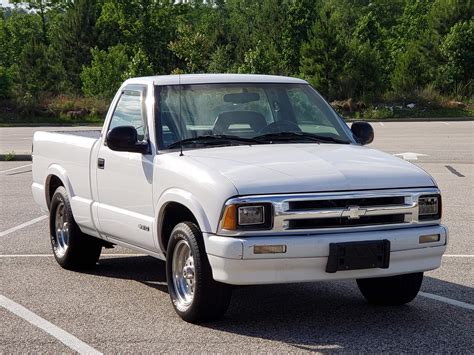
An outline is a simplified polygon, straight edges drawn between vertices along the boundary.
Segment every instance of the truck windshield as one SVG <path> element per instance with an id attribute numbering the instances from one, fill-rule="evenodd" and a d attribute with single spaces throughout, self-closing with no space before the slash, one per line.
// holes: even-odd
<path id="1" fill-rule="evenodd" d="M 156 101 L 157 135 L 161 149 L 171 149 L 181 145 L 197 147 L 240 144 L 299 142 L 334 143 L 332 144 L 350 143 L 351 139 L 344 128 L 345 124 L 312 87 L 306 84 L 281 84 L 234 83 L 230 84 L 205 84 L 156 86 L 157 97 Z"/>

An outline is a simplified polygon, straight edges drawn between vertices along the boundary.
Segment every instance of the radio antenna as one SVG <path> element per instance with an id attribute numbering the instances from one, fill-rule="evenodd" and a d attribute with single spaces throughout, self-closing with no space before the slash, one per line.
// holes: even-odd
<path id="1" fill-rule="evenodd" d="M 178 74 L 178 78 L 179 96 L 179 113 L 180 127 L 182 132 L 183 130 L 182 122 L 181 107 L 181 94 L 182 90 L 181 89 L 181 85 L 180 80 L 181 74 Z M 183 151 L 182 137 L 180 137 L 180 155 L 178 156 L 184 156 Z"/>

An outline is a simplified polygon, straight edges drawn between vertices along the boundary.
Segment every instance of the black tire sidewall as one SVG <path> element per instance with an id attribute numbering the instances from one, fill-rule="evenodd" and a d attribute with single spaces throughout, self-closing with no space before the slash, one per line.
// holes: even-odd
<path id="1" fill-rule="evenodd" d="M 193 323 L 218 319 L 224 315 L 230 303 L 231 295 L 232 294 L 230 286 L 218 282 L 213 279 L 211 267 L 208 260 L 201 232 L 197 225 L 191 222 L 181 222 L 173 230 L 167 247 L 166 272 L 168 288 L 173 306 L 176 312 L 183 320 Z M 176 296 L 173 283 L 172 266 L 174 250 L 177 243 L 184 239 L 189 244 L 194 259 L 195 277 L 193 301 L 186 310 L 181 310 L 176 307 Z"/>
<path id="2" fill-rule="evenodd" d="M 361 292 L 368 302 L 372 304 L 386 306 L 396 306 L 408 303 L 415 299 L 421 287 L 423 280 L 423 272 L 417 273 L 405 274 L 387 277 L 367 279 L 358 279 L 357 284 Z"/>
<path id="3" fill-rule="evenodd" d="M 51 200 L 50 209 L 50 240 L 54 256 L 59 265 L 65 269 L 74 270 L 89 269 L 95 265 L 101 253 L 102 245 L 100 240 L 83 233 L 75 222 L 68 195 L 66 190 L 62 185 L 56 189 Z M 67 217 L 69 238 L 68 241 L 68 247 L 63 256 L 58 256 L 55 249 L 55 222 L 56 210 L 61 201 L 64 205 L 64 209 Z"/>
<path id="4" fill-rule="evenodd" d="M 186 223 L 180 223 L 172 231 L 167 250 L 166 271 L 168 283 L 168 288 L 173 305 L 173 306 L 180 317 L 187 318 L 195 313 L 196 304 L 199 302 L 203 275 L 202 274 L 202 260 L 196 236 Z M 175 247 L 180 240 L 185 240 L 188 244 L 191 250 L 194 259 L 195 275 L 195 286 L 193 300 L 187 309 L 183 310 L 179 309 L 176 304 L 177 295 L 176 294 L 173 283 L 172 267 L 173 257 Z"/>
<path id="5" fill-rule="evenodd" d="M 61 266 L 65 266 L 70 250 L 70 244 L 67 249 L 63 256 L 58 256 L 56 250 L 55 243 L 56 235 L 55 237 L 56 231 L 55 220 L 57 208 L 61 202 L 64 204 L 64 208 L 67 218 L 69 229 L 70 237 L 73 231 L 73 225 L 70 214 L 71 209 L 67 193 L 64 187 L 58 187 L 53 196 L 51 200 L 50 211 L 50 239 L 53 252 L 54 256 L 56 260 Z M 69 242 L 71 244 L 73 238 L 69 237 Z"/>

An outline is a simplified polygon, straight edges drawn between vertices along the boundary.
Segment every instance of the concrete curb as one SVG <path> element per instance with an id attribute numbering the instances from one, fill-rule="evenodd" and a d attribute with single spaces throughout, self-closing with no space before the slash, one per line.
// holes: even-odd
<path id="1" fill-rule="evenodd" d="M 31 161 L 32 159 L 32 158 L 31 154 L 4 154 L 0 154 L 0 162 L 11 161 Z M 13 159 L 10 159 L 6 160 L 7 157 L 11 157 L 13 155 Z"/>

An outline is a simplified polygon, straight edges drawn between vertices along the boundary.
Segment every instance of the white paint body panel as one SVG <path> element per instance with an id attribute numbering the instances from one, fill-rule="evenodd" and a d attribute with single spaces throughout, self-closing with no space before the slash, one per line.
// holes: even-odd
<path id="1" fill-rule="evenodd" d="M 430 176 L 412 164 L 388 154 L 369 148 L 353 145 L 327 144 L 274 144 L 268 145 L 243 146 L 205 149 L 187 151 L 186 154 L 216 173 L 219 173 L 228 178 L 236 187 L 240 195 L 338 191 L 423 187 L 433 186 L 433 182 Z"/>
<path id="2" fill-rule="evenodd" d="M 220 147 L 184 151 L 184 157 L 175 151 L 157 153 L 154 133 L 150 134 L 151 153 L 147 155 L 111 151 L 102 144 L 113 109 L 118 99 L 118 93 L 112 102 L 100 139 L 96 139 L 68 134 L 38 132 L 34 136 L 33 175 L 32 191 L 35 200 L 45 211 L 48 207 L 48 178 L 53 175 L 61 179 L 70 197 L 74 216 L 81 229 L 87 233 L 164 259 L 164 254 L 159 242 L 160 219 L 168 203 L 177 202 L 187 207 L 194 215 L 203 233 L 204 241 L 215 280 L 233 284 L 251 284 L 306 281 L 377 276 L 430 270 L 438 267 L 447 242 L 447 230 L 440 225 L 424 227 L 366 232 L 362 231 L 312 235 L 277 235 L 240 238 L 218 236 L 218 226 L 224 204 L 229 198 L 245 195 L 257 195 L 406 188 L 432 187 L 436 185 L 429 175 L 415 166 L 396 157 L 368 148 L 355 145 L 321 144 L 284 144 Z M 331 273 L 324 273 L 330 243 L 360 240 L 376 240 L 386 238 L 392 243 L 390 268 Z M 186 75 L 128 79 L 122 87 L 129 84 L 142 84 L 147 86 L 146 106 L 149 132 L 155 132 L 153 85 L 162 85 L 213 82 L 263 82 L 306 83 L 299 79 L 265 76 L 241 75 Z M 253 254 L 253 245 L 286 244 L 287 252 L 282 256 Z M 423 234 L 438 233 L 442 236 L 440 242 L 421 247 L 417 239 Z M 105 158 L 105 170 L 96 169 L 98 157 Z M 149 231 L 140 229 L 139 225 L 149 226 Z"/>

